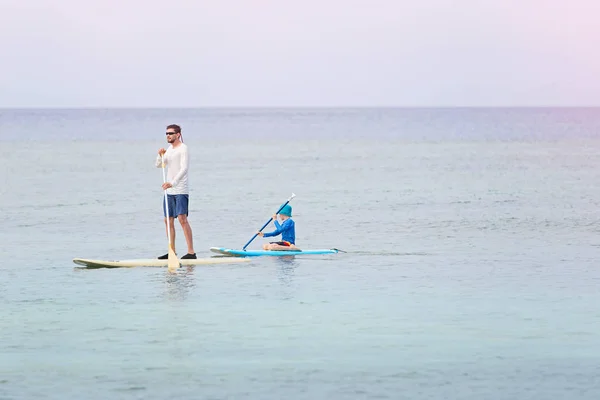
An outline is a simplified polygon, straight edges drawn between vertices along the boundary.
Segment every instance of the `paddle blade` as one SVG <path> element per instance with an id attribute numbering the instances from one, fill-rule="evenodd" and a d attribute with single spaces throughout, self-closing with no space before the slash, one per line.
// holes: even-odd
<path id="1" fill-rule="evenodd" d="M 168 271 L 171 272 L 176 272 L 179 267 L 179 261 L 176 255 L 171 246 L 169 246 L 168 257 Z"/>

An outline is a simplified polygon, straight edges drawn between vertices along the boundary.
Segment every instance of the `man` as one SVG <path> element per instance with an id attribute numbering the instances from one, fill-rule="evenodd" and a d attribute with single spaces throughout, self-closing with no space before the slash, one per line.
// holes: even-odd
<path id="1" fill-rule="evenodd" d="M 166 149 L 160 147 L 156 161 L 156 167 L 161 168 L 162 164 L 161 156 L 164 155 L 164 159 L 166 170 L 166 182 L 162 185 L 162 189 L 167 191 L 167 199 L 169 210 L 169 220 L 167 224 L 165 201 L 163 195 L 163 210 L 165 217 L 165 223 L 166 229 L 170 229 L 171 245 L 175 252 L 175 234 L 174 219 L 177 218 L 181 225 L 186 240 L 188 251 L 181 259 L 197 259 L 193 246 L 192 230 L 188 220 L 188 206 L 189 200 L 188 177 L 188 172 L 189 162 L 187 145 L 183 143 L 181 136 L 181 129 L 179 125 L 174 124 L 167 126 L 166 133 L 167 142 L 171 145 Z M 168 253 L 157 258 L 160 259 L 168 259 Z"/>

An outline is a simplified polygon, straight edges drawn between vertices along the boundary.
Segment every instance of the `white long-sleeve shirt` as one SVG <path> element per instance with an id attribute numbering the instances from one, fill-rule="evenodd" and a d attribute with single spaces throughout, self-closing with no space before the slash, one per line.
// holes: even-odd
<path id="1" fill-rule="evenodd" d="M 174 149 L 171 144 L 167 149 L 164 155 L 167 181 L 173 186 L 167 190 L 167 194 L 189 194 L 188 183 L 188 170 L 189 166 L 188 149 L 187 144 L 182 143 Z M 157 155 L 155 164 L 157 168 L 162 168 L 162 161 L 160 155 Z"/>

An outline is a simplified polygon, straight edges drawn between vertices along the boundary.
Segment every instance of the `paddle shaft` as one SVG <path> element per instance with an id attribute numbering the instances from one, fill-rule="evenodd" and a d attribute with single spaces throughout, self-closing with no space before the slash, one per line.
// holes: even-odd
<path id="1" fill-rule="evenodd" d="M 167 190 L 164 190 L 165 205 L 167 222 L 167 232 L 169 243 L 169 247 L 171 247 L 170 223 L 169 218 L 169 210 L 168 203 Z M 161 156 L 162 165 L 163 179 L 163 183 L 166 183 L 166 176 L 164 159 L 164 155 Z"/>
<path id="2" fill-rule="evenodd" d="M 168 198 L 167 190 L 164 190 L 165 200 L 166 222 L 166 226 L 169 244 L 168 245 L 168 268 L 169 272 L 174 272 L 178 269 L 179 265 L 179 261 L 174 251 L 174 243 L 172 243 L 170 231 L 171 227 L 169 215 Z M 164 158 L 164 153 L 161 157 L 163 173 L 163 183 L 166 183 L 166 176 Z"/>
<path id="3" fill-rule="evenodd" d="M 263 232 L 262 231 L 272 220 L 272 218 L 267 221 L 253 237 L 243 246 L 242 250 L 246 250 L 246 247 L 257 237 L 259 232 Z M 291 197 L 279 208 L 275 214 L 279 214 L 279 213 L 295 196 L 296 195 L 292 193 Z"/>

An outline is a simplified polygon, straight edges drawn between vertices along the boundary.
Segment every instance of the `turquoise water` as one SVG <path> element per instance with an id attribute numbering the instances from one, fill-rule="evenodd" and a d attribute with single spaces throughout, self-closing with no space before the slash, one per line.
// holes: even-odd
<path id="1" fill-rule="evenodd" d="M 167 398 L 334 399 L 597 399 L 600 395 L 599 231 L 600 109 L 496 110 L 474 109 L 366 110 L 0 110 L 0 139 L 5 167 L 0 174 L 2 206 L 0 241 L 0 399 L 162 399 Z M 175 276 L 156 268 L 83 270 L 70 261 L 75 257 L 110 259 L 149 258 L 165 253 L 166 243 L 161 217 L 162 172 L 153 165 L 156 150 L 164 145 L 164 125 L 179 122 L 192 152 L 190 220 L 199 257 L 211 257 L 210 246 L 241 248 L 292 192 L 298 243 L 303 248 L 339 247 L 347 253 L 289 258 L 259 257 L 247 263 L 183 268 Z M 177 250 L 184 251 L 184 237 L 178 228 Z M 249 248 L 259 248 L 265 239 L 257 238 Z"/>

